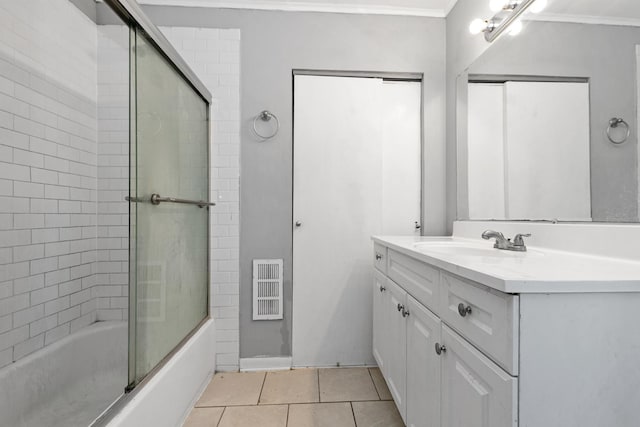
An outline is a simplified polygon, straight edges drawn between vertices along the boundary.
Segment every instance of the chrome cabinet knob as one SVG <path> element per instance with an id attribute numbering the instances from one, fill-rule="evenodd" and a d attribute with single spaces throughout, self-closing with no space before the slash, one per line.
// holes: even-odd
<path id="1" fill-rule="evenodd" d="M 397 305 L 397 309 L 400 313 L 404 308 L 404 306 L 402 304 L 398 303 Z"/>
<path id="2" fill-rule="evenodd" d="M 380 292 L 382 292 L 386 291 L 386 287 L 385 287 L 381 285 L 379 288 Z"/>
<path id="3" fill-rule="evenodd" d="M 303 224 L 299 221 L 296 221 L 295 224 L 296 227 L 301 227 L 302 225 Z"/>
<path id="4" fill-rule="evenodd" d="M 458 306 L 458 313 L 459 313 L 461 317 L 466 317 L 467 315 L 472 313 L 472 309 L 471 306 L 466 306 L 462 303 L 461 302 Z"/>
<path id="5" fill-rule="evenodd" d="M 407 309 L 406 311 L 403 307 L 402 314 L 402 316 L 406 318 L 407 317 L 411 314 L 410 313 Z"/>
<path id="6" fill-rule="evenodd" d="M 375 254 L 375 259 L 377 260 L 381 260 L 383 258 L 382 254 L 378 253 Z"/>
<path id="7" fill-rule="evenodd" d="M 441 343 L 436 343 L 435 346 L 435 351 L 437 355 L 441 355 L 441 354 L 446 352 L 446 348 L 445 346 L 440 344 Z"/>

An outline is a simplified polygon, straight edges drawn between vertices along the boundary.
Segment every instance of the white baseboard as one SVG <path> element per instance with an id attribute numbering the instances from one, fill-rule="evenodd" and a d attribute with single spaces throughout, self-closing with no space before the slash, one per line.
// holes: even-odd
<path id="1" fill-rule="evenodd" d="M 240 371 L 244 372 L 259 371 L 270 371 L 287 370 L 291 369 L 292 363 L 292 357 L 258 357 L 254 358 L 240 358 Z"/>

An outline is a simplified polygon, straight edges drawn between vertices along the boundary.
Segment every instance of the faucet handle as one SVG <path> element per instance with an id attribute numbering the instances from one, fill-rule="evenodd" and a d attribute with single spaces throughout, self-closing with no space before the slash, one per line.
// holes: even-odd
<path id="1" fill-rule="evenodd" d="M 514 246 L 522 246 L 526 245 L 524 243 L 523 237 L 531 237 L 531 234 L 529 233 L 525 234 L 516 234 L 513 241 Z"/>

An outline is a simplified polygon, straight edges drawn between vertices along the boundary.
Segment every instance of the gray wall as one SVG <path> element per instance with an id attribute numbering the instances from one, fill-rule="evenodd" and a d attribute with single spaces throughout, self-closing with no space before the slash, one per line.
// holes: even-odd
<path id="1" fill-rule="evenodd" d="M 364 15 L 279 12 L 243 10 L 169 7 L 145 7 L 145 11 L 157 25 L 223 28 L 239 28 L 242 34 L 241 55 L 241 210 L 240 273 L 240 354 L 242 358 L 258 356 L 287 356 L 291 354 L 292 280 L 292 69 L 375 71 L 424 73 L 424 229 L 426 234 L 442 234 L 445 230 L 444 140 L 445 76 L 445 19 Z M 252 322 L 251 317 L 251 263 L 253 258 L 285 258 L 285 317 L 283 321 Z M 250 130 L 253 119 L 263 109 L 268 109 L 280 117 L 281 131 L 277 137 L 267 142 L 259 142 Z"/>
<path id="2" fill-rule="evenodd" d="M 468 68 L 470 74 L 582 77 L 590 79 L 591 132 L 591 160 L 592 216 L 593 221 L 636 222 L 638 218 L 638 188 L 637 127 L 636 106 L 637 102 L 636 45 L 640 44 L 640 29 L 631 27 L 541 22 L 529 22 L 525 31 L 515 38 L 501 38 Z M 633 132 L 625 145 L 615 145 L 609 142 L 605 133 L 608 122 L 612 117 L 624 117 Z"/>

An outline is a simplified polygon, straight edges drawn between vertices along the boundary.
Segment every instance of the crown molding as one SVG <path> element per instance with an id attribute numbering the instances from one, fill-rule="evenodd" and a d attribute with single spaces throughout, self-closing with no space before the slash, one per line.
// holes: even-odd
<path id="1" fill-rule="evenodd" d="M 530 21 L 543 21 L 550 22 L 573 23 L 596 25 L 627 26 L 632 27 L 640 27 L 640 18 L 608 17 L 584 15 L 554 14 L 552 13 L 541 13 L 539 14 L 529 14 L 523 19 Z"/>
<path id="2" fill-rule="evenodd" d="M 448 0 L 448 2 L 446 6 L 445 5 L 444 13 L 445 17 L 448 16 L 455 6 L 457 4 L 458 0 Z"/>
<path id="3" fill-rule="evenodd" d="M 458 0 L 448 0 L 447 4 L 444 9 L 431 9 L 402 7 L 379 5 L 364 5 L 352 3 L 343 3 L 337 4 L 317 2 L 309 2 L 274 0 L 266 0 L 258 2 L 249 0 L 137 0 L 140 5 L 155 5 L 189 7 L 204 7 L 213 8 L 236 9 L 269 10 L 295 12 L 313 12 L 355 14 L 389 15 L 422 17 L 445 18 Z"/>

